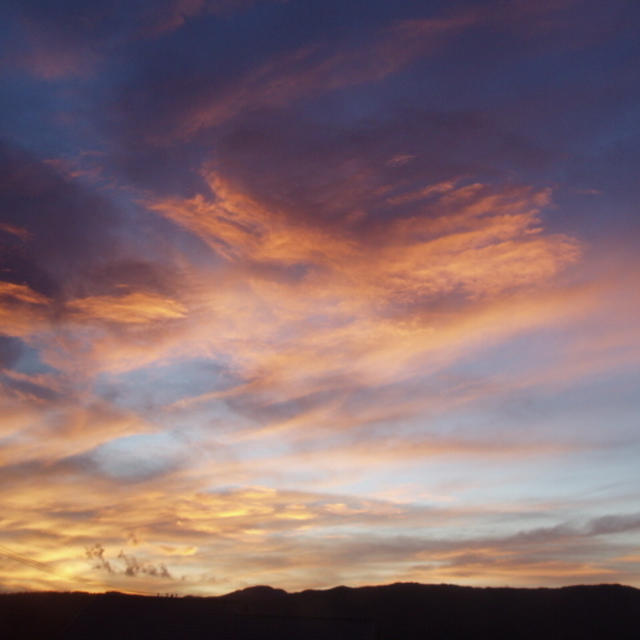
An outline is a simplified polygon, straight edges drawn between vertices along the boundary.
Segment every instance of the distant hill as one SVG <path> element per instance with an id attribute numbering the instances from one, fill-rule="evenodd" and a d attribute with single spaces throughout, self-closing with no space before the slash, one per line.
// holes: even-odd
<path id="1" fill-rule="evenodd" d="M 554 589 L 471 588 L 447 585 L 398 584 L 357 588 L 340 587 L 291 593 L 265 586 L 253 587 L 218 597 L 204 598 L 194 597 L 174 598 L 134 596 L 115 593 L 95 595 L 80 593 L 44 593 L 0 594 L 0 637 L 4 640 L 35 638 L 61 640 L 165 640 L 232 640 L 321 640 L 508 639 L 537 640 L 640 639 L 640 589 L 618 585 L 576 586 Z"/>

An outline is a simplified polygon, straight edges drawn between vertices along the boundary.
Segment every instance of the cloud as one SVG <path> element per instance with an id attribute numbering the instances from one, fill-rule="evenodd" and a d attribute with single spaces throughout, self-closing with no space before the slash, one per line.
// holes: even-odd
<path id="1" fill-rule="evenodd" d="M 592 521 L 589 525 L 588 530 L 591 535 L 603 535 L 615 533 L 622 533 L 637 530 L 640 526 L 640 514 L 635 513 L 633 514 L 614 516 L 603 516 Z"/>
<path id="2" fill-rule="evenodd" d="M 195 555 L 198 551 L 198 547 L 192 545 L 190 546 L 172 546 L 162 545 L 158 548 L 161 553 L 166 555 L 173 556 L 190 556 Z"/>
<path id="3" fill-rule="evenodd" d="M 475 13 L 467 11 L 447 16 L 410 20 L 401 20 L 360 37 L 351 37 L 338 42 L 304 42 L 289 50 L 263 58 L 247 70 L 241 69 L 239 73 L 227 74 L 224 69 L 213 69 L 207 60 L 219 53 L 216 44 L 209 40 L 203 41 L 201 50 L 182 51 L 178 54 L 184 65 L 160 56 L 142 67 L 134 84 L 126 88 L 126 113 L 121 113 L 126 129 L 138 138 L 160 145 L 190 138 L 203 129 L 218 126 L 239 115 L 261 108 L 280 108 L 310 96 L 371 82 L 378 82 L 417 58 L 438 49 L 442 43 L 473 23 Z M 148 97 L 154 93 L 153 118 L 149 118 Z M 162 76 L 163 91 L 149 90 L 151 86 L 157 88 L 158 76 Z M 201 56 L 204 50 L 210 52 L 205 61 Z"/>
<path id="4" fill-rule="evenodd" d="M 163 320 L 180 318 L 185 316 L 186 310 L 180 303 L 146 292 L 130 292 L 120 296 L 93 296 L 74 300 L 69 303 L 68 308 L 77 320 L 103 320 L 109 322 L 129 324 L 144 324 L 157 320 Z"/>
<path id="5" fill-rule="evenodd" d="M 39 1 L 27 3 L 7 2 L 4 15 L 12 25 L 14 33 L 9 39 L 7 61 L 41 79 L 52 81 L 76 77 L 86 78 L 107 61 L 114 50 L 132 45 L 141 40 L 158 38 L 179 29 L 192 20 L 207 14 L 223 16 L 248 8 L 259 0 L 171 0 L 161 3 L 139 2 L 134 5 L 117 0 L 109 0 L 97 6 L 72 0 L 54 8 L 48 3 Z"/>
<path id="6" fill-rule="evenodd" d="M 0 463 L 7 466 L 18 465 L 34 461 L 43 464 L 51 464 L 83 454 L 104 443 L 123 436 L 153 431 L 153 425 L 135 412 L 122 409 L 76 388 L 74 382 L 58 370 L 31 376 L 17 372 L 6 371 L 0 378 L 0 406 L 4 416 L 0 429 L 3 440 L 0 449 Z M 47 448 L 42 447 L 42 440 L 47 440 Z"/>
<path id="7" fill-rule="evenodd" d="M 32 290 L 27 286 L 8 282 L 0 282 L 0 296 L 8 298 L 20 303 L 34 304 L 37 305 L 46 304 L 48 301 L 47 297 L 37 293 Z"/>
<path id="8" fill-rule="evenodd" d="M 63 291 L 86 285 L 86 276 L 108 255 L 116 255 L 118 242 L 114 233 L 123 219 L 106 197 L 65 179 L 47 164 L 13 145 L 3 143 L 0 147 L 0 164 L 4 177 L 0 190 L 3 224 L 22 229 L 24 234 L 7 238 L 7 250 L 2 254 L 3 291 L 7 294 L 9 284 L 14 285 L 13 297 L 19 296 L 22 302 L 45 304 L 44 297 L 60 297 Z M 34 291 L 27 300 L 26 286 Z M 35 294 L 41 295 L 36 301 Z"/>
<path id="9" fill-rule="evenodd" d="M 0 537 L 6 544 L 0 588 L 156 589 L 157 579 L 182 593 L 232 589 L 255 582 L 298 588 L 406 580 L 552 585 L 571 581 L 640 581 L 632 540 L 639 523 L 631 499 L 637 438 L 633 429 L 639 340 L 635 289 L 640 271 L 633 250 L 633 145 L 628 122 L 637 89 L 628 66 L 607 63 L 594 74 L 592 60 L 606 47 L 612 61 L 626 57 L 634 23 L 616 2 L 599 8 L 589 3 L 451 3 L 444 14 L 414 3 L 372 3 L 364 13 L 349 5 L 187 1 L 55 5 L 10 3 L 6 142 L 0 148 Z"/>
<path id="10" fill-rule="evenodd" d="M 141 26 L 141 33 L 146 36 L 159 36 L 183 27 L 191 20 L 205 14 L 213 14 L 217 16 L 224 16 L 247 9 L 254 5 L 265 1 L 269 2 L 284 3 L 288 0 L 171 0 L 159 11 L 157 5 L 148 5 L 142 13 Z"/>
<path id="11" fill-rule="evenodd" d="M 616 558 L 633 550 L 629 543 L 616 541 L 615 534 L 637 528 L 637 514 L 612 514 L 585 521 L 563 521 L 568 504 L 553 506 L 530 503 L 467 505 L 457 503 L 425 504 L 391 501 L 343 494 L 275 489 L 263 486 L 249 486 L 217 491 L 202 491 L 202 477 L 180 471 L 137 486 L 121 485 L 96 478 L 88 469 L 82 478 L 92 491 L 91 512 L 86 512 L 86 496 L 79 494 L 60 469 L 44 468 L 49 481 L 29 481 L 29 476 L 14 476 L 11 493 L 4 496 L 3 535 L 12 541 L 16 551 L 39 549 L 32 557 L 53 570 L 49 584 L 64 588 L 58 574 L 64 569 L 91 579 L 81 561 L 89 559 L 94 574 L 97 568 L 113 588 L 127 588 L 127 581 L 136 578 L 138 586 L 152 590 L 155 579 L 173 581 L 176 589 L 192 592 L 201 586 L 205 569 L 214 566 L 220 578 L 216 588 L 229 591 L 235 585 L 268 581 L 292 589 L 311 583 L 322 588 L 348 580 L 352 584 L 389 581 L 397 577 L 424 581 L 453 580 L 468 583 L 507 580 L 513 584 L 574 580 L 599 581 L 605 576 L 621 576 Z M 12 585 L 42 574 L 37 568 L 26 572 L 18 564 L 5 581 Z M 510 522 L 514 533 L 497 533 L 496 524 Z M 521 528 L 524 520 L 553 523 Z M 168 554 L 173 561 L 170 571 L 162 561 Z M 231 478 L 228 467 L 219 469 L 221 477 Z M 450 535 L 461 528 L 467 530 L 466 536 Z M 136 546 L 135 556 L 127 549 Z"/>
<path id="12" fill-rule="evenodd" d="M 104 554 L 105 550 L 103 546 L 97 543 L 91 547 L 87 547 L 86 552 L 87 558 L 95 561 L 94 569 L 107 571 L 109 573 L 113 573 L 114 571 L 109 561 L 104 558 Z"/>
<path id="13" fill-rule="evenodd" d="M 269 61 L 239 80 L 220 95 L 206 101 L 203 105 L 192 110 L 183 117 L 183 135 L 192 135 L 202 128 L 216 125 L 248 109 L 269 106 L 278 107 L 316 92 L 331 91 L 347 86 L 379 81 L 420 55 L 438 46 L 440 39 L 451 35 L 473 23 L 473 14 L 443 18 L 401 21 L 374 37 L 364 46 L 341 45 L 335 53 L 321 46 L 309 46 Z"/>
<path id="14" fill-rule="evenodd" d="M 47 297 L 33 290 L 27 285 L 3 281 L 0 281 L 0 332 L 10 336 L 27 336 L 46 328 L 50 315 L 48 306 L 50 301 Z"/>
<path id="15" fill-rule="evenodd" d="M 374 286 L 363 281 L 368 275 L 384 289 L 400 291 L 410 298 L 449 292 L 460 287 L 473 295 L 495 292 L 551 277 L 566 264 L 575 261 L 579 254 L 578 244 L 565 236 L 541 236 L 539 209 L 549 203 L 549 191 L 536 192 L 526 187 L 493 192 L 487 185 L 475 184 L 460 187 L 446 194 L 427 212 L 373 225 L 378 237 L 355 240 L 346 231 L 341 238 L 334 233 L 288 219 L 282 212 L 270 210 L 214 174 L 208 178 L 216 199 L 208 201 L 200 196 L 184 201 L 169 200 L 148 203 L 150 207 L 196 234 L 228 260 L 249 259 L 256 262 L 280 264 L 285 267 L 303 265 L 310 270 L 330 269 L 336 277 L 364 284 L 365 291 Z M 375 249 L 378 253 L 372 261 L 368 251 Z"/>
<path id="16" fill-rule="evenodd" d="M 477 580 L 488 571 L 520 581 L 525 570 L 548 581 L 572 574 L 590 579 L 615 572 L 609 542 L 596 547 L 602 561 L 562 560 L 556 555 L 577 539 L 586 558 L 589 529 L 557 524 L 494 539 L 480 534 L 473 540 L 455 541 L 427 533 L 431 527 L 480 521 L 462 508 L 438 509 L 347 496 L 257 488 L 212 491 L 209 487 L 270 482 L 330 484 L 338 468 L 341 482 L 383 468 L 390 469 L 449 459 L 508 465 L 575 455 L 589 447 L 580 438 L 528 438 L 521 433 L 445 431 L 432 419 L 458 407 L 473 406 L 527 382 L 524 372 L 506 384 L 480 377 L 451 384 L 450 368 L 470 362 L 474 355 L 529 333 L 582 323 L 602 293 L 563 276 L 584 257 L 585 247 L 571 236 L 546 231 L 545 212 L 553 203 L 549 188 L 481 182 L 457 175 L 417 187 L 414 181 L 396 183 L 377 196 L 386 215 L 318 220 L 274 206 L 221 172 L 206 172 L 211 193 L 194 197 L 146 199 L 148 208 L 198 239 L 207 250 L 196 256 L 175 253 L 170 259 L 181 266 L 179 287 L 163 268 L 114 256 L 95 281 L 89 279 L 62 298 L 16 282 L 4 282 L 2 299 L 12 309 L 31 309 L 35 319 L 20 334 L 40 346 L 45 365 L 57 367 L 47 380 L 58 393 L 33 404 L 34 391 L 12 384 L 8 398 L 3 470 L 13 487 L 5 523 L 10 536 L 40 548 L 45 559 L 66 540 L 77 557 L 90 557 L 115 586 L 185 575 L 185 589 L 197 588 L 204 561 L 225 555 L 221 573 L 237 568 L 237 582 L 221 580 L 219 588 L 265 577 L 290 587 L 302 586 L 305 579 L 326 586 L 347 576 L 351 582 L 393 579 L 396 575 Z M 226 364 L 234 383 L 190 396 L 188 387 L 165 415 L 141 402 L 124 409 L 117 395 L 96 398 L 95 380 L 103 374 L 122 386 L 122 374 L 147 366 L 181 362 L 197 356 Z M 162 464 L 150 474 L 127 475 L 122 468 L 149 454 L 142 443 L 132 446 L 129 457 L 103 447 L 129 435 L 165 434 L 174 427 L 191 449 L 188 465 Z M 78 515 L 88 504 L 68 489 L 79 482 L 92 489 L 91 516 Z M 320 550 L 313 559 L 303 545 L 292 545 L 291 536 L 309 540 Z M 69 552 L 55 561 L 61 566 L 80 567 Z M 191 427 L 200 410 L 214 426 Z M 138 540 L 135 556 L 123 548 L 132 535 Z M 356 543 L 364 530 L 375 531 L 361 546 Z M 421 527 L 425 534 L 409 540 L 412 527 Z M 170 573 L 161 559 L 168 554 L 174 563 Z M 540 550 L 542 543 L 554 543 L 554 552 Z M 411 423 L 420 415 L 426 422 L 418 428 Z M 54 544 L 46 536 L 58 530 Z"/>
<path id="17" fill-rule="evenodd" d="M 166 578 L 171 579 L 172 577 L 164 564 L 155 565 L 148 563 L 142 563 L 132 556 L 127 556 L 122 550 L 117 557 L 125 563 L 124 575 L 131 577 L 135 577 L 140 575 L 144 575 L 153 577 Z"/>
<path id="18" fill-rule="evenodd" d="M 0 223 L 0 231 L 13 235 L 24 241 L 28 240 L 29 234 L 26 229 L 6 223 Z"/>
<path id="19" fill-rule="evenodd" d="M 570 237 L 544 234 L 539 209 L 550 201 L 548 192 L 521 188 L 494 189 L 482 184 L 463 185 L 439 197 L 425 213 L 378 221 L 358 237 L 336 224 L 331 228 L 289 218 L 285 212 L 269 209 L 215 175 L 209 178 L 216 199 L 163 200 L 148 206 L 199 236 L 224 260 L 214 293 L 204 294 L 206 301 L 191 304 L 213 318 L 203 339 L 219 352 L 242 342 L 246 377 L 253 380 L 248 390 L 258 391 L 261 384 L 289 387 L 291 396 L 306 380 L 346 376 L 356 380 L 392 379 L 428 353 L 433 363 L 465 334 L 467 349 L 475 336 L 467 331 L 470 321 L 484 337 L 518 331 L 519 316 L 528 327 L 551 318 L 543 308 L 555 297 L 551 290 L 539 308 L 535 300 L 542 286 L 579 258 L 580 246 Z M 535 286 L 539 291 L 531 298 L 530 288 Z M 542 314 L 538 321 L 535 308 Z"/>

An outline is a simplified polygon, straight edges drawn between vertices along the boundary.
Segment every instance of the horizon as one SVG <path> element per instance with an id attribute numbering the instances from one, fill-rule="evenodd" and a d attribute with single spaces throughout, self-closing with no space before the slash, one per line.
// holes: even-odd
<path id="1" fill-rule="evenodd" d="M 604 583 L 570 584 L 552 587 L 540 586 L 515 587 L 507 585 L 490 586 L 474 585 L 463 585 L 452 583 L 395 582 L 382 584 L 366 584 L 355 586 L 342 584 L 329 587 L 317 588 L 308 588 L 296 591 L 290 591 L 274 586 L 263 584 L 250 585 L 233 591 L 215 594 L 201 594 L 158 592 L 144 592 L 112 590 L 104 591 L 67 590 L 63 591 L 28 590 L 22 591 L 0 591 L 0 595 L 26 595 L 30 594 L 39 595 L 85 595 L 90 596 L 113 595 L 133 596 L 145 598 L 166 598 L 170 599 L 181 598 L 222 598 L 235 594 L 265 590 L 280 592 L 286 595 L 298 595 L 310 592 L 324 593 L 330 591 L 343 589 L 352 590 L 384 588 L 398 586 L 436 587 L 478 590 L 509 590 L 524 591 L 551 590 L 555 591 L 567 589 L 582 588 L 602 588 L 617 587 L 639 591 L 640 588 L 620 583 Z"/>
<path id="2" fill-rule="evenodd" d="M 640 4 L 631 1 L 373 0 L 65 0 L 61 2 L 8 0 L 0 10 L 3 95 L 0 113 L 0 590 L 105 590 L 207 596 L 265 584 L 292 591 L 403 582 L 517 589 L 615 583 L 640 589 L 640 256 L 640 81 Z"/>
<path id="3" fill-rule="evenodd" d="M 486 588 L 403 583 L 354 589 L 342 587 L 326 590 L 307 590 L 293 594 L 260 586 L 217 597 L 168 594 L 141 596 L 112 592 L 97 594 L 77 592 L 59 592 L 8 594 L 0 598 L 3 613 L 0 628 L 10 638 L 40 637 L 51 634 L 70 639 L 92 637 L 111 639 L 127 634 L 135 638 L 188 637 L 194 640 L 214 637 L 245 638 L 295 638 L 306 637 L 334 639 L 415 638 L 427 635 L 436 638 L 499 638 L 506 632 L 533 639 L 560 633 L 569 638 L 600 637 L 633 638 L 634 613 L 640 600 L 640 590 L 619 585 L 580 585 L 571 587 L 534 589 Z"/>

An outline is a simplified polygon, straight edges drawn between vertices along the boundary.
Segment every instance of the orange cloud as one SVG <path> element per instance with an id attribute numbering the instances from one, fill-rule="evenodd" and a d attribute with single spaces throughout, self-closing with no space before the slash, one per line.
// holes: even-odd
<path id="1" fill-rule="evenodd" d="M 441 433 L 427 425 L 417 431 L 375 431 L 378 424 L 408 424 L 417 415 L 428 418 L 539 382 L 545 377 L 537 367 L 511 379 L 491 378 L 448 385 L 448 396 L 423 384 L 419 394 L 398 387 L 442 373 L 485 349 L 536 329 L 585 325 L 603 299 L 603 289 L 561 278 L 587 250 L 571 237 L 546 232 L 540 212 L 552 202 L 549 190 L 520 186 L 493 187 L 456 178 L 414 191 L 391 190 L 379 195 L 400 212 L 391 219 L 378 219 L 356 235 L 347 221 L 329 225 L 266 206 L 220 174 L 210 173 L 211 198 L 154 200 L 148 207 L 202 239 L 218 260 L 183 270 L 180 289 L 166 296 L 142 288 L 115 295 L 93 295 L 68 301 L 50 323 L 50 300 L 25 285 L 0 284 L 1 313 L 8 330 L 43 344 L 42 359 L 59 370 L 54 374 L 9 374 L 0 388 L 3 446 L 0 458 L 12 489 L 3 491 L 2 527 L 12 535 L 18 555 L 29 552 L 51 571 L 13 561 L 5 585 L 70 589 L 81 582 L 89 588 L 169 590 L 227 590 L 258 580 L 290 587 L 402 578 L 487 582 L 489 570 L 493 579 L 557 581 L 563 576 L 621 575 L 614 562 L 560 561 L 531 539 L 465 542 L 437 539 L 431 528 L 474 522 L 506 509 L 493 503 L 472 514 L 451 498 L 447 508 L 261 487 L 267 477 L 282 485 L 310 473 L 315 487 L 338 487 L 378 470 L 451 460 L 526 461 L 527 456 L 550 457 L 583 450 L 583 441 L 528 438 L 524 435 Z M 236 384 L 170 402 L 162 415 L 146 408 L 126 410 L 93 395 L 96 378 L 193 357 L 226 362 Z M 234 408 L 220 418 L 221 429 L 202 430 L 187 468 L 168 464 L 130 484 L 97 464 L 97 448 L 130 436 L 157 433 L 174 424 L 187 444 L 192 415 L 206 408 L 213 416 L 221 406 Z M 636 339 L 632 329 L 564 347 L 565 365 L 579 352 L 576 376 Z M 86 557 L 86 549 L 100 543 L 114 573 Z M 55 399 L 39 398 L 18 383 L 42 383 Z M 360 548 L 351 531 L 366 527 L 372 534 Z M 293 534 L 313 541 L 314 553 L 291 540 Z M 423 538 L 395 543 L 394 537 L 410 537 L 418 527 Z M 220 579 L 202 568 L 216 561 Z M 80 480 L 92 498 L 74 492 Z M 573 545 L 588 534 L 570 531 Z M 422 568 L 426 552 L 434 564 Z M 569 371 L 558 366 L 556 378 Z"/>
<path id="2" fill-rule="evenodd" d="M 495 118 L 473 104 L 455 113 L 439 102 L 419 103 L 423 91 L 391 95 L 393 81 L 368 105 L 348 87 L 380 82 L 423 57 L 447 49 L 464 29 L 475 28 L 472 49 L 499 30 L 529 37 L 571 17 L 552 14 L 571 0 L 484 6 L 424 19 L 398 21 L 368 34 L 369 19 L 336 42 L 319 42 L 255 60 L 268 39 L 245 51 L 234 66 L 211 71 L 207 28 L 225 28 L 217 18 L 196 26 L 196 17 L 250 4 L 252 0 L 169 0 L 162 9 L 138 7 L 124 23 L 90 11 L 77 24 L 56 12 L 24 18 L 25 45 L 8 58 L 43 79 L 62 81 L 131 56 L 128 76 L 103 85 L 113 145 L 44 162 L 11 149 L 5 153 L 10 223 L 0 223 L 10 254 L 0 286 L 0 526 L 1 589 L 47 588 L 195 593 L 229 590 L 262 581 L 289 588 L 409 580 L 517 583 L 640 579 L 637 562 L 638 513 L 623 513 L 632 492 L 627 486 L 591 484 L 586 454 L 599 453 L 604 472 L 618 462 L 598 448 L 632 457 L 633 415 L 622 415 L 621 425 L 591 426 L 578 388 L 548 420 L 559 391 L 599 373 L 636 371 L 640 353 L 637 258 L 613 259 L 620 247 L 590 246 L 546 221 L 553 190 L 514 181 L 529 167 L 555 172 L 553 148 L 538 148 L 530 133 L 549 122 L 538 118 L 527 133 L 516 126 L 536 105 L 511 93 Z M 326 105 L 350 103 L 341 124 L 305 100 L 330 91 Z M 71 100 L 55 117 L 54 128 L 76 126 L 82 105 Z M 130 41 L 170 33 L 184 25 L 201 46 L 183 49 L 177 33 L 155 43 Z M 500 175 L 506 166 L 511 177 L 499 185 L 474 176 Z M 216 151 L 197 177 L 191 171 L 212 148 Z M 573 44 L 588 36 L 587 21 L 572 32 Z M 433 78 L 451 86 L 448 62 Z M 576 515 L 589 509 L 600 517 L 585 521 Z M 79 137 L 92 148 L 90 127 Z M 415 80 L 427 67 L 406 70 Z M 524 61 L 538 43 L 525 43 Z M 199 192 L 195 197 L 157 195 Z M 144 132 L 158 133 L 148 146 Z"/>
<path id="3" fill-rule="evenodd" d="M 523 187 L 492 190 L 481 184 L 447 188 L 424 214 L 383 222 L 359 239 L 339 227 L 330 230 L 272 211 L 231 186 L 218 175 L 209 176 L 215 199 L 166 200 L 149 203 L 151 208 L 197 235 L 227 261 L 216 276 L 215 289 L 205 285 L 205 276 L 184 289 L 190 306 L 200 318 L 192 337 L 214 353 L 229 353 L 247 377 L 256 380 L 251 390 L 266 386 L 302 394 L 307 379 L 318 389 L 321 377 L 344 377 L 374 384 L 411 374 L 428 359 L 432 370 L 477 344 L 487 344 L 522 331 L 583 313 L 587 300 L 581 291 L 554 292 L 551 286 L 557 275 L 581 256 L 579 243 L 565 236 L 545 234 L 538 212 L 549 202 L 549 191 Z M 269 266 L 282 269 L 303 265 L 302 275 L 290 281 L 269 278 Z M 444 295 L 459 299 L 446 311 L 430 304 Z"/>
<path id="4" fill-rule="evenodd" d="M 522 188 L 493 193 L 482 185 L 447 189 L 435 206 L 437 211 L 393 221 L 378 230 L 379 239 L 368 242 L 291 220 L 280 212 L 268 210 L 214 174 L 208 179 L 216 195 L 215 201 L 206 201 L 201 195 L 186 201 L 169 200 L 149 203 L 151 208 L 196 234 L 228 260 L 263 261 L 286 265 L 304 264 L 318 269 L 304 282 L 322 295 L 336 293 L 349 296 L 386 297 L 411 301 L 424 295 L 435 295 L 460 289 L 474 297 L 548 280 L 579 257 L 580 249 L 575 241 L 565 236 L 543 234 L 538 216 L 540 208 L 549 203 L 549 192 Z"/>
<path id="5" fill-rule="evenodd" d="M 47 297 L 35 291 L 26 285 L 0 281 L 0 332 L 12 336 L 27 336 L 42 330 L 46 328 L 50 301 Z"/>
<path id="6" fill-rule="evenodd" d="M 12 540 L 10 552 L 33 560 L 37 567 L 16 560 L 4 567 L 4 585 L 60 588 L 112 589 L 156 591 L 162 586 L 183 593 L 228 591 L 246 584 L 267 581 L 291 589 L 310 584 L 325 587 L 342 582 L 385 581 L 410 578 L 428 582 L 438 578 L 480 584 L 503 579 L 514 583 L 561 581 L 570 575 L 593 581 L 604 575 L 619 576 L 620 545 L 609 546 L 603 525 L 576 527 L 565 525 L 534 529 L 494 538 L 476 534 L 460 539 L 441 535 L 449 526 L 457 530 L 513 512 L 526 517 L 528 506 L 487 504 L 471 508 L 400 503 L 340 494 L 279 490 L 258 485 L 221 491 L 202 490 L 204 477 L 179 471 L 133 485 L 114 482 L 76 469 L 59 470 L 44 466 L 36 479 L 16 472 L 10 490 L 2 490 L 3 510 L 0 519 L 3 530 Z M 611 533 L 637 526 L 637 518 L 609 518 Z M 589 563 L 573 557 L 596 544 L 600 560 Z M 147 573 L 126 574 L 125 557 L 149 568 Z M 86 553 L 98 543 L 101 549 L 100 564 Z M 76 490 L 81 478 L 92 497 Z M 535 517 L 541 507 L 533 503 L 529 514 Z M 166 565 L 166 572 L 151 570 Z M 223 467 L 221 477 L 231 478 Z M 548 518 L 547 507 L 540 515 Z"/>
<path id="7" fill-rule="evenodd" d="M 0 282 L 0 297 L 9 299 L 16 302 L 39 305 L 48 303 L 49 301 L 47 297 L 34 291 L 26 285 L 7 282 Z"/>
<path id="8" fill-rule="evenodd" d="M 0 230 L 15 236 L 24 241 L 28 239 L 30 234 L 26 229 L 11 224 L 5 223 L 0 222 Z"/>
<path id="9" fill-rule="evenodd" d="M 120 296 L 93 296 L 74 300 L 67 304 L 67 308 L 72 312 L 74 318 L 81 320 L 97 321 L 103 321 L 126 324 L 146 324 L 154 321 L 175 319 L 184 317 L 186 313 L 185 307 L 177 301 L 147 292 L 131 292 Z"/>
<path id="10" fill-rule="evenodd" d="M 132 412 L 121 411 L 104 404 L 84 407 L 60 406 L 53 403 L 37 405 L 29 398 L 22 401 L 8 402 L 10 410 L 5 423 L 3 420 L 2 431 L 11 437 L 4 444 L 0 453 L 0 465 L 23 464 L 31 461 L 50 462 L 71 457 L 91 450 L 99 445 L 124 436 L 153 431 L 153 426 Z M 46 442 L 47 446 L 43 449 L 42 442 Z"/>

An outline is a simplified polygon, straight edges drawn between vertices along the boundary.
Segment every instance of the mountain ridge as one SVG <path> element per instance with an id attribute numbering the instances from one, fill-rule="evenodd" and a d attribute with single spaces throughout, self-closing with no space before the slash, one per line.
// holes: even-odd
<path id="1" fill-rule="evenodd" d="M 103 594 L 42 592 L 0 594 L 0 636 L 6 639 L 51 638 L 55 640 L 76 640 L 89 637 L 96 640 L 113 640 L 124 637 L 136 640 L 179 638 L 189 640 L 277 638 L 283 640 L 300 638 L 342 640 L 416 640 L 420 638 L 456 640 L 465 638 L 524 639 L 556 638 L 566 640 L 596 638 L 638 638 L 637 622 L 640 611 L 640 589 L 623 584 L 575 585 L 552 588 L 482 587 L 398 582 L 390 584 L 359 587 L 339 586 L 323 590 L 309 589 L 292 593 L 265 585 L 257 585 L 218 596 L 169 597 L 129 595 L 117 592 Z"/>

